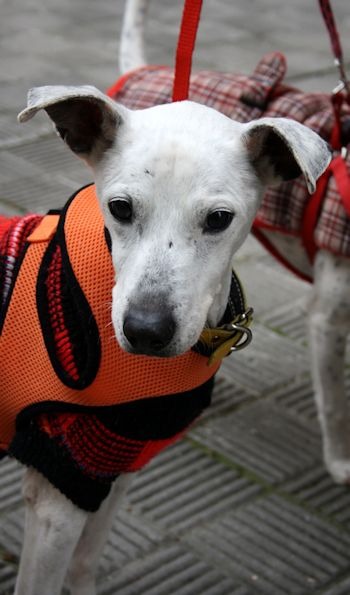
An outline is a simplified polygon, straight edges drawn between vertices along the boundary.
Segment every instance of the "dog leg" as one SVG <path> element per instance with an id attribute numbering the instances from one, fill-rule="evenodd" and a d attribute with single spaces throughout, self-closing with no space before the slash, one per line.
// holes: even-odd
<path id="1" fill-rule="evenodd" d="M 350 309 L 349 297 L 350 277 L 350 269 L 347 262 L 328 253 L 322 251 L 318 254 L 315 264 L 314 299 L 310 319 L 311 352 L 313 380 L 319 419 L 322 431 L 325 465 L 336 482 L 341 483 L 346 483 L 350 481 L 350 419 L 345 390 L 344 379 L 344 364 L 347 332 L 349 331 Z"/>
<path id="2" fill-rule="evenodd" d="M 121 73 L 123 74 L 146 64 L 144 48 L 144 29 L 145 17 L 148 6 L 148 0 L 127 0 L 125 7 L 123 22 L 120 45 L 119 58 L 119 64 Z"/>
<path id="3" fill-rule="evenodd" d="M 98 565 L 102 551 L 106 543 L 116 510 L 119 506 L 131 481 L 131 475 L 126 474 L 119 477 L 113 486 L 109 496 L 105 499 L 100 508 L 96 513 L 90 514 L 74 553 L 71 565 L 68 571 L 68 583 L 71 595 L 95 595 L 96 591 L 95 582 L 95 578 Z"/>
<path id="4" fill-rule="evenodd" d="M 25 530 L 24 541 L 19 570 L 15 591 L 15 595 L 60 595 L 67 569 L 75 547 L 84 527 L 88 514 L 77 507 L 48 482 L 44 477 L 35 470 L 30 468 L 25 475 L 23 485 L 23 492 L 26 505 Z"/>

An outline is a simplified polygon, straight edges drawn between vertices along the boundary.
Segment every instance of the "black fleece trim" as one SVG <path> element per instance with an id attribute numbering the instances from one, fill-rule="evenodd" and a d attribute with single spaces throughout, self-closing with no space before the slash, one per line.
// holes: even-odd
<path id="1" fill-rule="evenodd" d="M 102 502 L 108 495 L 111 487 L 112 481 L 103 482 L 87 477 L 77 466 L 62 446 L 50 438 L 33 423 L 23 432 L 18 430 L 10 446 L 8 453 L 23 464 L 34 468 L 42 474 L 55 487 L 78 507 L 90 512 L 94 512 L 98 510 Z"/>
<path id="2" fill-rule="evenodd" d="M 109 430 L 120 434 L 127 438 L 138 440 L 160 440 L 165 439 L 180 432 L 194 421 L 211 402 L 211 395 L 214 384 L 214 376 L 205 383 L 191 390 L 186 392 L 156 397 L 150 397 L 116 405 L 99 407 L 68 404 L 55 401 L 47 401 L 28 406 L 19 413 L 16 420 L 16 433 L 24 433 L 30 430 L 31 425 L 39 415 L 46 414 L 74 413 L 91 414 L 95 415 Z"/>
<path id="3" fill-rule="evenodd" d="M 56 374 L 63 384 L 73 389 L 80 390 L 84 389 L 92 383 L 99 369 L 101 357 L 101 348 L 98 328 L 90 306 L 76 278 L 68 256 L 65 235 L 65 221 L 68 209 L 74 199 L 82 188 L 71 196 L 63 209 L 55 235 L 47 247 L 39 269 L 36 291 L 37 308 L 42 332 L 49 358 Z M 46 279 L 53 255 L 57 246 L 61 249 L 62 269 L 60 273 L 63 311 L 66 327 L 69 333 L 75 360 L 78 369 L 79 379 L 75 381 L 61 365 L 57 354 L 50 314 L 50 305 L 47 299 Z"/>
<path id="4" fill-rule="evenodd" d="M 38 407 L 34 405 L 20 413 L 17 419 L 16 433 L 7 453 L 25 465 L 33 467 L 41 473 L 59 490 L 78 507 L 91 512 L 96 511 L 109 492 L 112 483 L 118 476 L 104 480 L 89 477 L 78 466 L 60 441 L 49 437 L 45 432 L 38 428 L 34 411 L 38 414 Z M 185 393 L 130 403 L 111 407 L 99 408 L 99 419 L 107 428 L 122 436 L 136 440 L 158 440 L 170 438 L 187 428 L 209 404 L 214 381 L 213 377 L 203 385 L 192 391 Z M 79 410 L 85 413 L 96 413 L 97 408 L 74 406 L 75 411 Z M 57 403 L 43 403 L 52 406 L 55 413 L 59 413 Z M 29 408 L 32 415 L 28 416 Z"/>

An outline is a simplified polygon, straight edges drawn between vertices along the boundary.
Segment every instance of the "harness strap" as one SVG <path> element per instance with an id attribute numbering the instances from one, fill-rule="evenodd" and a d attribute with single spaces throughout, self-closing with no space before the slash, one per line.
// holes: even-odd
<path id="1" fill-rule="evenodd" d="M 59 215 L 53 215 L 49 214 L 44 216 L 42 220 L 39 224 L 30 235 L 27 239 L 28 243 L 47 242 L 55 235 L 59 221 Z"/>
<path id="2" fill-rule="evenodd" d="M 346 211 L 348 216 L 350 217 L 350 177 L 346 165 L 346 161 L 340 154 L 333 162 L 332 169 L 337 183 L 337 187 L 341 197 L 343 206 Z"/>
<path id="3" fill-rule="evenodd" d="M 175 73 L 172 101 L 174 102 L 188 99 L 190 75 L 191 72 L 192 60 L 202 5 L 202 0 L 185 0 L 185 2 L 182 19 L 176 54 Z"/>
<path id="4" fill-rule="evenodd" d="M 350 178 L 347 169 L 345 158 L 342 154 L 340 154 L 332 160 L 327 169 L 318 181 L 316 190 L 306 206 L 303 217 L 301 233 L 303 243 L 311 263 L 313 263 L 318 248 L 315 242 L 314 234 L 318 219 L 327 190 L 330 178 L 333 174 L 345 211 L 350 215 Z M 319 4 L 324 21 L 330 37 L 331 46 L 335 57 L 335 63 L 338 68 L 340 76 L 340 83 L 334 90 L 332 96 L 332 102 L 334 118 L 334 124 L 331 135 L 330 142 L 332 148 L 339 152 L 342 148 L 342 133 L 341 112 L 344 101 L 349 101 L 350 97 L 349 81 L 347 79 L 344 64 L 342 48 L 332 8 L 329 0 L 319 0 Z"/>
<path id="5" fill-rule="evenodd" d="M 311 262 L 313 262 L 318 249 L 314 239 L 314 234 L 318 219 L 323 200 L 326 193 L 330 177 L 334 176 L 339 194 L 341 198 L 343 206 L 349 217 L 350 215 L 350 177 L 347 170 L 346 162 L 340 154 L 333 159 L 327 169 L 321 177 L 318 182 L 316 191 L 309 201 L 305 210 L 302 225 L 302 240 L 308 255 Z"/>
<path id="6" fill-rule="evenodd" d="M 305 209 L 302 224 L 301 233 L 302 241 L 308 256 L 311 263 L 313 263 L 317 251 L 317 247 L 314 238 L 314 233 L 320 211 L 327 188 L 329 179 L 331 174 L 331 163 L 327 169 L 318 180 L 316 190 L 310 199 Z"/>

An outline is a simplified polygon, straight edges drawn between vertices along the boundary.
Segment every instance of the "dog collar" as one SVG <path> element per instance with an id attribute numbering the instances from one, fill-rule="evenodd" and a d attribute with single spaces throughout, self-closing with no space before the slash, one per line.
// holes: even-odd
<path id="1" fill-rule="evenodd" d="M 203 330 L 198 341 L 192 349 L 208 357 L 208 366 L 212 365 L 216 363 L 233 352 L 244 348 L 252 341 L 252 333 L 249 327 L 253 318 L 253 309 L 246 306 L 245 298 L 242 286 L 235 272 L 232 270 L 232 275 L 229 299 L 224 315 L 218 326 L 213 328 L 206 327 Z"/>

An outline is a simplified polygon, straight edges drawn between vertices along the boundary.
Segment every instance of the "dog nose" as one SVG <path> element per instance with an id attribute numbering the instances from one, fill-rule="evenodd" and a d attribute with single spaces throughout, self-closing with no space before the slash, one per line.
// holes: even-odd
<path id="1" fill-rule="evenodd" d="M 172 315 L 158 310 L 142 309 L 133 308 L 127 314 L 124 320 L 123 330 L 127 339 L 134 349 L 139 353 L 151 355 L 161 351 L 169 344 L 174 335 L 176 325 Z"/>

